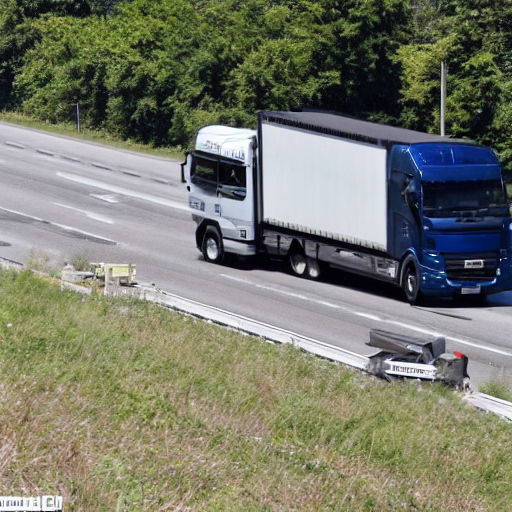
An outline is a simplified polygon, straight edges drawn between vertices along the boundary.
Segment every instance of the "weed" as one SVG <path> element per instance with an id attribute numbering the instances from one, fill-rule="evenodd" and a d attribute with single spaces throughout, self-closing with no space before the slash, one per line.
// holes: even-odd
<path id="1" fill-rule="evenodd" d="M 508 401 L 512 401 L 512 389 L 509 383 L 503 381 L 498 379 L 494 379 L 479 385 L 479 389 L 481 392 L 495 397 L 504 400 Z"/>
<path id="2" fill-rule="evenodd" d="M 74 254 L 70 259 L 68 263 L 73 266 L 76 271 L 91 271 L 91 261 L 89 256 L 85 254 Z"/>
<path id="3" fill-rule="evenodd" d="M 28 269 L 38 272 L 44 273 L 49 275 L 52 277 L 59 277 L 60 273 L 54 266 L 50 255 L 44 251 L 35 249 L 31 249 L 28 256 L 27 261 L 25 265 Z"/>

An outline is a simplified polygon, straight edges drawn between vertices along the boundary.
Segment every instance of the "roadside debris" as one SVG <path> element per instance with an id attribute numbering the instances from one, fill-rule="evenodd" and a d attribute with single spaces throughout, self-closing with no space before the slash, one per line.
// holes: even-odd
<path id="1" fill-rule="evenodd" d="M 71 288 L 73 284 L 83 287 L 99 289 L 102 288 L 105 295 L 112 294 L 117 289 L 123 287 L 134 287 L 137 283 L 135 279 L 136 273 L 136 265 L 132 264 L 100 263 L 91 263 L 88 271 L 78 271 L 71 265 L 66 265 L 61 272 L 61 282 L 63 287 Z"/>
<path id="2" fill-rule="evenodd" d="M 468 391 L 470 387 L 469 375 L 467 373 L 468 357 L 459 352 L 446 353 L 445 337 L 430 337 L 422 338 L 403 335 L 373 328 L 370 332 L 370 339 L 366 344 L 381 350 L 370 357 L 367 367 L 367 372 L 389 380 L 396 378 L 413 378 L 434 381 L 439 381 L 463 391 Z"/>
<path id="3" fill-rule="evenodd" d="M 436 357 L 442 361 L 445 348 L 444 344 L 440 341 L 428 347 L 433 340 L 428 340 L 403 336 L 378 330 L 370 330 L 370 341 L 366 344 L 382 349 L 372 356 L 367 357 L 306 337 L 243 317 L 159 290 L 154 284 L 150 287 L 136 285 L 123 288 L 127 291 L 141 291 L 139 299 L 151 301 L 163 307 L 202 319 L 207 319 L 221 325 L 277 343 L 290 343 L 312 354 L 378 375 L 388 380 L 401 376 L 425 379 L 424 375 L 396 375 L 386 372 L 394 361 L 396 366 L 407 363 L 414 365 L 417 359 L 421 368 L 424 355 L 423 349 L 419 360 L 418 348 L 408 355 L 413 361 L 407 360 L 408 345 L 417 345 L 422 348 L 422 342 L 429 349 L 435 364 Z M 465 392 L 469 387 L 469 377 L 467 373 L 467 358 L 461 354 L 445 354 L 444 363 L 439 364 L 441 370 L 438 375 L 438 368 L 434 363 L 435 373 L 430 374 L 427 380 L 447 382 L 443 375 L 442 367 L 445 363 L 450 372 L 456 376 L 447 381 Z M 462 400 L 488 413 L 494 413 L 512 423 L 512 403 L 478 392 L 462 394 Z M 23 264 L 2 258 L 0 258 L 0 268 L 22 270 Z M 90 293 L 92 287 L 79 286 L 61 279 L 61 287 L 66 288 L 76 288 L 79 293 Z M 394 344 L 381 346 L 380 341 L 382 337 L 387 338 L 388 334 L 393 341 L 399 341 L 400 351 Z M 73 271 L 72 265 L 65 270 Z M 453 361 L 454 357 L 460 361 Z"/>
<path id="4" fill-rule="evenodd" d="M 132 285 L 136 284 L 135 278 L 136 274 L 136 265 L 132 264 L 99 263 L 92 263 L 96 277 L 104 279 L 105 283 L 111 283 L 118 286 L 123 285 Z"/>
<path id="5" fill-rule="evenodd" d="M 75 269 L 73 265 L 69 264 L 62 268 L 61 273 L 61 277 L 62 281 L 73 283 L 80 283 L 90 281 L 96 277 L 94 272 L 90 271 L 79 271 Z"/>

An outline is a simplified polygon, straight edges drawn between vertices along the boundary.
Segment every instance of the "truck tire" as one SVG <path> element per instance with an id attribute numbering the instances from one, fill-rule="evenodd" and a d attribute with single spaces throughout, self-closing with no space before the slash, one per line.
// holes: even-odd
<path id="1" fill-rule="evenodd" d="M 408 255 L 404 261 L 402 267 L 401 284 L 407 301 L 412 305 L 417 304 L 421 301 L 420 278 L 419 268 L 413 255 Z"/>
<path id="2" fill-rule="evenodd" d="M 307 263 L 306 274 L 308 279 L 315 280 L 319 279 L 324 272 L 325 268 L 323 264 L 318 260 L 314 258 L 307 258 Z"/>
<path id="3" fill-rule="evenodd" d="M 224 252 L 221 237 L 218 230 L 215 226 L 207 226 L 203 239 L 202 246 L 202 252 L 205 260 L 212 263 L 222 263 L 224 256 Z"/>
<path id="4" fill-rule="evenodd" d="M 289 258 L 290 266 L 293 274 L 300 277 L 304 277 L 306 276 L 308 264 L 307 263 L 307 258 L 303 252 L 293 248 L 289 254 Z"/>

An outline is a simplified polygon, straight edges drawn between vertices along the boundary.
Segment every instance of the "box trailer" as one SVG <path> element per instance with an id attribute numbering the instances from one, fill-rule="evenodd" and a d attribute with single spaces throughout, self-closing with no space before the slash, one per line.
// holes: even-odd
<path id="1" fill-rule="evenodd" d="M 189 191 L 189 205 L 197 225 L 195 242 L 207 261 L 221 262 L 225 253 L 251 255 L 262 253 L 289 259 L 291 271 L 300 276 L 316 278 L 329 266 L 393 283 L 402 288 L 408 301 L 415 304 L 422 295 L 441 296 L 476 294 L 482 296 L 512 288 L 511 258 L 512 234 L 511 219 L 504 180 L 498 159 L 491 149 L 469 142 L 360 120 L 331 112 L 263 112 L 259 114 L 257 131 L 221 126 L 208 126 L 199 130 L 194 151 L 188 154 L 183 166 L 183 176 Z"/>

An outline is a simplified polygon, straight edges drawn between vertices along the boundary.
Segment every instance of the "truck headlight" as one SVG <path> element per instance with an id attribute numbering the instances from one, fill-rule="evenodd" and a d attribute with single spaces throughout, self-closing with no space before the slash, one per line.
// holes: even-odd
<path id="1" fill-rule="evenodd" d="M 205 210 L 205 204 L 204 202 L 194 198 L 189 198 L 189 207 L 192 209 L 202 211 L 204 212 Z"/>

